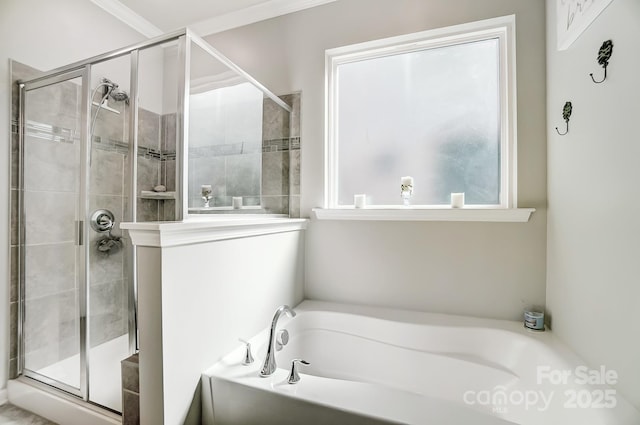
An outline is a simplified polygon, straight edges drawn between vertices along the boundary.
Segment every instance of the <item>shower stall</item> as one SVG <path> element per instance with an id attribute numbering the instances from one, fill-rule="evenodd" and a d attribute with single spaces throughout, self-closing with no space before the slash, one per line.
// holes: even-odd
<path id="1" fill-rule="evenodd" d="M 121 412 L 120 361 L 137 351 L 135 250 L 119 226 L 123 222 L 184 220 L 195 214 L 289 214 L 288 187 L 262 166 L 266 146 L 290 143 L 289 106 L 197 36 L 186 29 L 19 81 L 19 125 L 17 212 L 11 225 L 19 229 L 14 271 L 18 282 L 18 310 L 16 328 L 18 374 L 52 389 L 115 412 Z M 276 169 L 289 171 L 289 164 L 280 164 Z"/>

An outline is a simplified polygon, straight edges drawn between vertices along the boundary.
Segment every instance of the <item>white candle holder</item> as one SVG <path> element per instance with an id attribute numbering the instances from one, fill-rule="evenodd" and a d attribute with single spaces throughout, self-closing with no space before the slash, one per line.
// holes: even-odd
<path id="1" fill-rule="evenodd" d="M 233 209 L 241 209 L 243 204 L 243 198 L 241 197 L 232 197 L 232 205 Z"/>
<path id="2" fill-rule="evenodd" d="M 354 206 L 357 210 L 358 209 L 366 208 L 366 194 L 358 194 L 354 195 Z"/>
<path id="3" fill-rule="evenodd" d="M 463 193 L 451 193 L 451 207 L 454 208 L 463 208 L 465 203 L 465 194 Z"/>

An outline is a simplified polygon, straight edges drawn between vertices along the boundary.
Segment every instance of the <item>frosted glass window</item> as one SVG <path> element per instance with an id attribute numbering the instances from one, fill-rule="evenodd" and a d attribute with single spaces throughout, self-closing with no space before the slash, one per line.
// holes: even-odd
<path id="1" fill-rule="evenodd" d="M 411 206 L 450 206 L 450 193 L 465 192 L 465 206 L 500 208 L 517 208 L 516 147 L 515 26 L 515 19 L 512 15 L 333 48 L 326 51 L 326 147 L 324 208 L 353 208 L 355 194 L 367 194 L 367 206 L 391 209 L 401 206 L 400 178 L 412 175 L 414 184 Z"/>
<path id="2" fill-rule="evenodd" d="M 486 205 L 499 205 L 501 188 L 500 38 L 486 39 L 341 63 L 336 67 L 335 128 L 337 163 L 337 205 L 353 205 L 354 194 L 365 193 L 371 205 L 400 205 L 400 178 L 405 175 L 414 177 L 413 205 L 449 205 L 451 192 L 465 192 L 465 204 Z"/>

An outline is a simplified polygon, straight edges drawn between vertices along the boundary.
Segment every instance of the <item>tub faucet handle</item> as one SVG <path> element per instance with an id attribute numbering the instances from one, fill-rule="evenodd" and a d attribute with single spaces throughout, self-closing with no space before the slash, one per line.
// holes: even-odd
<path id="1" fill-rule="evenodd" d="M 297 371 L 297 364 L 300 363 L 306 365 L 310 365 L 310 363 L 302 359 L 293 359 L 292 361 L 290 375 L 289 373 L 288 382 L 290 384 L 295 384 L 299 382 L 300 381 L 300 377 Z"/>
<path id="2" fill-rule="evenodd" d="M 251 345 L 249 342 L 239 338 L 239 341 L 245 344 L 245 354 L 242 363 L 244 365 L 248 365 L 252 363 L 253 363 L 254 359 L 251 352 Z"/>

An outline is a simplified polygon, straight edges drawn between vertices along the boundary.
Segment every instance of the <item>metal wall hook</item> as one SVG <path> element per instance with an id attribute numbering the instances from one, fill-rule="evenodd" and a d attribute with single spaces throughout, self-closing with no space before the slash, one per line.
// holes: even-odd
<path id="1" fill-rule="evenodd" d="M 567 134 L 569 130 L 569 125 L 567 120 L 566 125 L 566 129 L 564 133 L 561 133 L 558 128 L 559 127 L 555 127 L 555 131 L 556 130 L 558 134 L 562 136 Z"/>
<path id="2" fill-rule="evenodd" d="M 604 69 L 604 75 L 602 79 L 603 80 L 598 81 L 597 82 L 593 76 L 593 73 L 591 73 L 589 74 L 593 82 L 597 84 L 601 83 L 605 81 L 607 77 L 607 69 L 605 64 Z"/>
<path id="3" fill-rule="evenodd" d="M 562 115 L 566 123 L 566 130 L 563 134 L 559 131 L 558 127 L 555 128 L 558 134 L 562 136 L 567 134 L 569 131 L 569 122 L 572 112 L 572 104 L 569 100 L 564 104 Z"/>
<path id="4" fill-rule="evenodd" d="M 593 82 L 597 84 L 601 83 L 605 81 L 607 77 L 607 67 L 609 63 L 609 60 L 612 54 L 613 44 L 612 40 L 605 40 L 599 50 L 597 60 L 600 65 L 604 68 L 604 76 L 602 80 L 598 81 L 595 80 L 592 73 L 589 74 Z"/>

